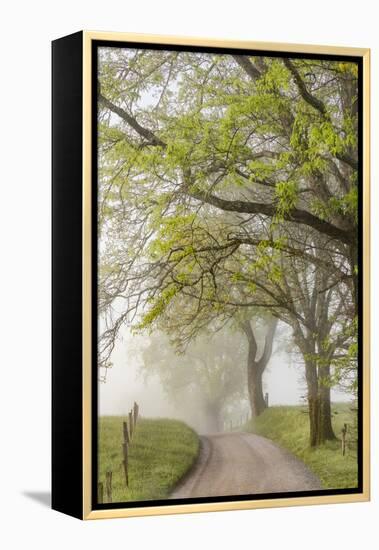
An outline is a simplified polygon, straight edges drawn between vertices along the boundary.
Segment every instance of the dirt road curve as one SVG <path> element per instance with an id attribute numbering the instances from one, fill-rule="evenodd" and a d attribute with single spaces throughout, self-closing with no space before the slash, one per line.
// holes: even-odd
<path id="1" fill-rule="evenodd" d="M 201 437 L 201 449 L 199 457 L 195 465 L 180 485 L 171 493 L 171 498 L 188 498 L 210 496 L 247 495 L 295 491 L 316 490 L 321 488 L 320 482 L 310 470 L 298 459 L 266 438 L 246 433 L 226 433 Z"/>

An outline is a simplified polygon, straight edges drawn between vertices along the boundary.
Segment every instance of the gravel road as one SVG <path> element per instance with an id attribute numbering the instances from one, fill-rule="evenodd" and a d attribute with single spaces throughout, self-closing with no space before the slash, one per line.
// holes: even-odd
<path id="1" fill-rule="evenodd" d="M 271 441 L 263 437 L 247 433 L 223 433 L 212 435 L 202 436 L 200 453 L 197 462 L 184 479 L 171 494 L 170 498 L 190 498 L 214 496 L 242 495 L 315 490 L 321 489 L 320 481 L 307 467 L 304 463 L 288 452 Z"/>

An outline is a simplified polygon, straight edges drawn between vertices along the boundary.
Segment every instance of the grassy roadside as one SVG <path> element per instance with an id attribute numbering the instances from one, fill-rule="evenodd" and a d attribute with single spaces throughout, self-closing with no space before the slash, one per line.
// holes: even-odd
<path id="1" fill-rule="evenodd" d="M 124 474 L 122 463 L 122 427 L 123 417 L 108 416 L 99 418 L 99 480 L 104 481 L 106 471 L 113 471 L 112 488 L 113 502 L 135 501 L 165 498 L 194 462 L 198 454 L 199 448 L 199 440 L 197 435 L 192 429 L 182 422 L 168 419 L 139 419 L 132 443 L 129 449 L 129 488 L 125 488 Z"/>
<path id="2" fill-rule="evenodd" d="M 345 456 L 342 456 L 340 439 L 334 442 L 328 442 L 324 445 L 316 449 L 310 449 L 309 444 L 309 425 L 305 407 L 297 406 L 278 406 L 269 408 L 261 416 L 247 424 L 247 430 L 271 439 L 291 452 L 306 463 L 309 467 L 321 480 L 323 487 L 332 489 L 341 488 L 352 488 L 357 487 L 357 453 L 351 433 L 350 440 Z M 333 417 L 333 426 L 336 436 L 340 437 L 342 426 L 346 422 L 349 426 L 353 426 L 355 413 L 351 411 L 349 404 L 339 404 L 332 405 Z"/>

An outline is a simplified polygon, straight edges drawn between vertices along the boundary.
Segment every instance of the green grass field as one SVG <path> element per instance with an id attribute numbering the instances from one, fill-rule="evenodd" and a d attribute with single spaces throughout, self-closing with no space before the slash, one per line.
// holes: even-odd
<path id="1" fill-rule="evenodd" d="M 105 477 L 106 471 L 112 471 L 112 502 L 136 501 L 165 498 L 194 462 L 199 452 L 199 440 L 197 435 L 192 429 L 182 422 L 168 419 L 139 419 L 129 450 L 129 488 L 125 487 L 124 469 L 122 465 L 123 457 L 122 453 L 123 431 L 122 427 L 123 417 L 108 416 L 99 418 L 99 481 L 103 482 L 105 488 Z"/>
<path id="2" fill-rule="evenodd" d="M 334 442 L 328 442 L 324 445 L 316 449 L 310 449 L 309 444 L 309 422 L 306 407 L 298 406 L 283 406 L 271 407 L 256 419 L 249 422 L 247 426 L 247 430 L 271 439 L 294 454 L 306 463 L 313 472 L 320 478 L 324 488 L 357 488 L 357 477 L 358 469 L 354 429 L 356 412 L 351 411 L 351 405 L 339 403 L 332 406 L 333 418 L 333 427 L 337 438 L 341 438 L 341 430 L 345 421 L 348 425 L 346 456 L 342 456 L 340 439 Z"/>

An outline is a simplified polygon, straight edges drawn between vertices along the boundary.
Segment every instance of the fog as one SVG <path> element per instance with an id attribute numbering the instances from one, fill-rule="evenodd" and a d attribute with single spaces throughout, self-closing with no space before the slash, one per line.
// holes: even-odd
<path id="1" fill-rule="evenodd" d="M 179 403 L 169 396 L 161 384 L 159 376 L 153 375 L 146 377 L 142 368 L 143 362 L 141 356 L 141 352 L 149 341 L 149 336 L 132 336 L 128 331 L 124 331 L 123 338 L 117 342 L 112 357 L 113 367 L 107 370 L 105 382 L 99 382 L 99 415 L 126 415 L 135 401 L 139 404 L 141 415 L 147 417 L 165 417 L 176 418 L 184 421 L 200 432 L 206 433 L 203 415 L 192 390 L 182 389 L 180 395 Z M 269 405 L 296 405 L 305 404 L 306 386 L 304 378 L 304 371 L 299 354 L 283 351 L 283 345 L 280 341 L 273 354 L 263 377 L 264 389 L 269 395 Z M 232 417 L 243 415 L 243 418 L 249 411 L 248 399 L 242 396 L 238 399 L 234 399 Z M 352 397 L 336 390 L 332 390 L 332 401 L 347 401 Z M 283 330 L 279 333 L 283 339 L 287 336 Z"/>

